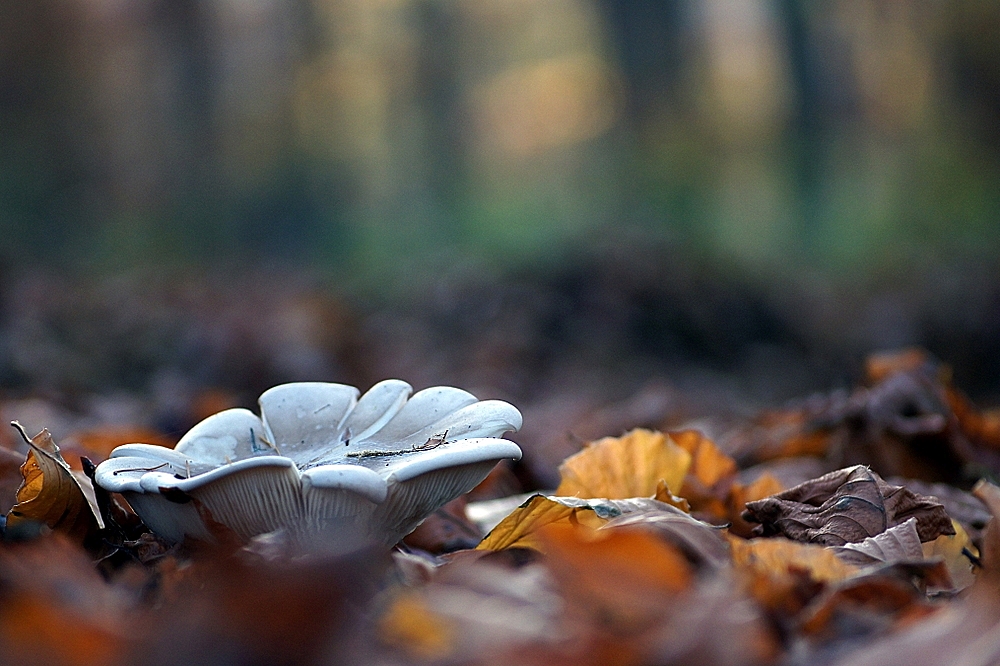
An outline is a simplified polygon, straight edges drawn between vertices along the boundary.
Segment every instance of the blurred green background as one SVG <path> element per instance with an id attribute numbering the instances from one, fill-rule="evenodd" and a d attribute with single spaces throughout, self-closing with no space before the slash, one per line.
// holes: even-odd
<path id="1" fill-rule="evenodd" d="M 0 248 L 4 262 L 112 271 L 131 266 L 269 262 L 311 266 L 336 279 L 387 288 L 460 262 L 505 267 L 558 259 L 578 245 L 626 228 L 674 243 L 713 262 L 762 275 L 803 269 L 850 276 L 891 273 L 911 262 L 993 256 L 1000 241 L 1000 6 L 992 2 L 765 1 L 549 0 L 6 0 L 0 19 Z"/>
<path id="2" fill-rule="evenodd" d="M 977 395 L 1000 397 L 1000 3 L 984 1 L 738 0 L 4 0 L 0 28 L 0 387 L 59 391 L 154 390 L 164 373 L 206 386 L 232 385 L 247 395 L 278 381 L 320 377 L 367 384 L 385 376 L 486 387 L 488 394 L 528 397 L 589 387 L 617 395 L 666 377 L 688 395 L 708 381 L 716 395 L 731 387 L 766 401 L 851 382 L 865 353 L 918 343 L 954 365 L 958 382 Z M 285 314 L 313 297 L 302 279 L 339 303 Z M 258 365 L 246 362 L 247 339 L 262 348 Z M 292 360 L 288 340 L 301 338 L 304 351 Z"/>

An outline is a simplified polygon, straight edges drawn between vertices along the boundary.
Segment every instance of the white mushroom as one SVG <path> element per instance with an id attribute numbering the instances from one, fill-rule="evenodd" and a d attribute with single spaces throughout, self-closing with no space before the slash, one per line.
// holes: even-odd
<path id="1" fill-rule="evenodd" d="M 321 541 L 325 547 L 344 551 L 369 543 L 392 545 L 416 527 L 428 514 L 477 485 L 501 459 L 519 459 L 522 453 L 516 444 L 499 436 L 520 429 L 522 418 L 516 407 L 498 400 L 480 401 L 466 391 L 451 387 L 434 387 L 412 394 L 409 383 L 386 379 L 359 398 L 357 388 L 333 383 L 293 383 L 273 387 L 260 396 L 261 419 L 246 409 L 231 409 L 212 415 L 192 428 L 173 449 L 145 444 L 127 444 L 116 448 L 96 470 L 96 481 L 105 490 L 121 493 L 152 531 L 171 541 L 180 541 L 187 537 L 211 541 L 220 524 L 243 539 L 282 529 L 298 541 Z"/>

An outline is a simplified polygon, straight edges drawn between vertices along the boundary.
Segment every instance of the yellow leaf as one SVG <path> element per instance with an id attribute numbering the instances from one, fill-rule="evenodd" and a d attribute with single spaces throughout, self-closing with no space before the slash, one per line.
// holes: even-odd
<path id="1" fill-rule="evenodd" d="M 93 488 L 85 477 L 82 481 L 69 467 L 46 428 L 33 438 L 29 439 L 16 421 L 14 426 L 19 429 L 31 448 L 21 470 L 23 481 L 17 492 L 17 504 L 8 512 L 7 523 L 8 528 L 31 521 L 41 522 L 54 530 L 63 532 L 81 542 L 104 526 L 97 506 Z"/>
<path id="2" fill-rule="evenodd" d="M 535 495 L 502 520 L 482 541 L 476 548 L 480 550 L 501 550 L 514 547 L 527 547 L 541 550 L 540 544 L 535 533 L 540 527 L 554 523 L 579 524 L 594 528 L 603 524 L 608 518 L 601 519 L 585 501 L 572 502 L 573 498 L 564 498 Z"/>
<path id="3" fill-rule="evenodd" d="M 566 459 L 560 467 L 561 481 L 555 495 L 570 497 L 617 499 L 654 496 L 661 480 L 671 489 L 680 489 L 691 464 L 692 456 L 663 433 L 640 429 L 636 429 L 619 438 L 606 438 L 590 443 L 580 452 Z"/>
<path id="4" fill-rule="evenodd" d="M 652 499 L 660 501 L 675 507 L 689 514 L 691 510 L 689 502 L 685 498 L 676 496 L 671 493 L 669 488 L 665 482 L 661 480 L 658 484 Z"/>
<path id="5" fill-rule="evenodd" d="M 544 545 L 538 537 L 537 531 L 544 526 L 551 525 L 596 529 L 611 519 L 634 512 L 668 510 L 659 502 L 650 498 L 636 498 L 620 500 L 592 499 L 539 495 L 534 495 L 503 519 L 483 540 L 476 548 L 480 550 L 500 550 L 516 547 L 525 547 L 544 551 Z"/>
<path id="6" fill-rule="evenodd" d="M 797 542 L 780 537 L 746 540 L 731 535 L 729 539 L 733 563 L 746 590 L 767 608 L 778 609 L 790 614 L 798 613 L 804 602 L 803 586 L 807 581 L 830 584 L 849 578 L 857 572 L 859 568 L 841 561 L 831 550 L 819 545 Z"/>
<path id="7" fill-rule="evenodd" d="M 435 660 L 447 657 L 455 648 L 455 632 L 446 619 L 433 612 L 422 599 L 413 592 L 401 596 L 394 601 L 378 623 L 379 637 L 388 644 L 404 650 L 412 656 L 424 660 Z"/>
<path id="8" fill-rule="evenodd" d="M 709 439 L 700 432 L 695 430 L 686 430 L 668 433 L 671 439 L 692 456 L 692 462 L 688 475 L 695 478 L 704 488 L 710 488 L 720 481 L 737 473 L 737 463 L 730 457 L 724 453 Z"/>
<path id="9" fill-rule="evenodd" d="M 974 556 L 978 556 L 978 551 L 965 530 L 958 522 L 951 520 L 955 531 L 954 535 L 940 535 L 934 540 L 922 544 L 924 557 L 928 559 L 938 557 L 942 558 L 948 571 L 956 590 L 960 590 L 972 584 L 975 578 L 970 560 L 964 555 L 963 550 L 967 550 Z"/>

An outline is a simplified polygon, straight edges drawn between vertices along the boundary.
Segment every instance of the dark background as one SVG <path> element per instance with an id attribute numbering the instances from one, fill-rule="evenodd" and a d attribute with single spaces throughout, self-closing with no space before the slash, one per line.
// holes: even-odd
<path id="1" fill-rule="evenodd" d="M 252 403 L 259 391 L 282 380 L 320 379 L 367 385 L 392 375 L 421 386 L 448 382 L 536 409 L 536 423 L 572 424 L 617 400 L 679 420 L 727 410 L 742 412 L 855 382 L 866 353 L 919 344 L 952 365 L 958 385 L 986 404 L 1000 402 L 1000 8 L 992 2 L 897 2 L 491 0 L 6 0 L 0 19 L 0 378 L 4 401 L 21 407 L 37 396 L 96 422 L 141 421 L 175 433 L 211 407 Z"/>

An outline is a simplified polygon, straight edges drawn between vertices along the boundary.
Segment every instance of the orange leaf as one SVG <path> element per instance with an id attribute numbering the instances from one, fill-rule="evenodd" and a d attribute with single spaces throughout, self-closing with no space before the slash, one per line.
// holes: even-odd
<path id="1" fill-rule="evenodd" d="M 700 432 L 694 429 L 669 433 L 670 438 L 677 444 L 691 454 L 692 462 L 688 474 L 693 477 L 707 489 L 726 478 L 735 475 L 737 471 L 737 466 L 734 460 L 723 452 L 709 439 Z"/>
<path id="2" fill-rule="evenodd" d="M 689 514 L 691 510 L 689 502 L 685 498 L 676 496 L 671 493 L 665 481 L 661 480 L 658 484 L 652 499 L 660 501 L 675 507 Z"/>
<path id="3" fill-rule="evenodd" d="M 600 530 L 574 529 L 551 524 L 538 531 L 546 552 L 546 565 L 560 583 L 564 593 L 578 610 L 582 609 L 606 622 L 629 625 L 652 620 L 661 614 L 665 600 L 689 588 L 692 578 L 691 567 L 682 553 L 654 533 L 638 528 L 604 529 Z"/>
<path id="4" fill-rule="evenodd" d="M 80 478 L 69 467 L 46 428 L 29 440 L 20 425 L 15 423 L 31 448 L 21 469 L 23 482 L 16 494 L 17 504 L 8 512 L 7 523 L 8 528 L 32 521 L 43 523 L 52 529 L 63 532 L 80 542 L 104 527 L 96 502 L 93 488 L 86 477 Z"/>
<path id="5" fill-rule="evenodd" d="M 781 537 L 747 540 L 736 537 L 729 537 L 733 562 L 745 586 L 752 595 L 768 608 L 783 608 L 793 613 L 798 611 L 808 595 L 798 591 L 811 584 L 831 584 L 848 578 L 857 572 L 858 568 L 842 561 L 830 550 L 822 546 L 797 542 Z"/>
<path id="6" fill-rule="evenodd" d="M 559 469 L 562 479 L 555 495 L 571 497 L 620 499 L 638 497 L 653 497 L 662 479 L 671 490 L 680 488 L 691 464 L 692 456 L 665 434 L 642 429 L 636 429 L 619 438 L 606 438 L 590 443 L 580 452 L 566 459 Z"/>
<path id="7" fill-rule="evenodd" d="M 429 608 L 424 600 L 414 593 L 399 596 L 380 619 L 378 625 L 380 638 L 386 643 L 401 649 L 414 657 L 424 660 L 436 660 L 448 656 L 455 648 L 455 633 L 451 624 L 444 618 L 435 613 Z"/>

